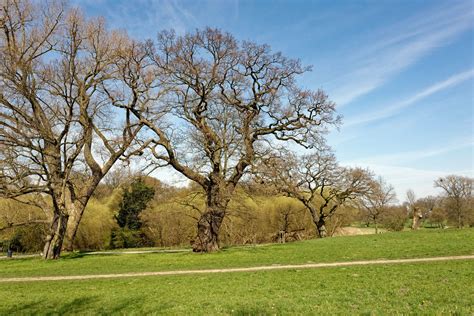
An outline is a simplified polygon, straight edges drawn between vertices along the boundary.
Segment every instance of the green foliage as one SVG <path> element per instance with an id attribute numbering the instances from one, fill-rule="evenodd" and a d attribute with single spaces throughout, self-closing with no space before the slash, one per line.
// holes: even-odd
<path id="1" fill-rule="evenodd" d="M 228 206 L 227 215 L 221 227 L 220 242 L 222 246 L 241 244 L 247 244 L 268 243 L 276 241 L 275 237 L 279 231 L 283 229 L 285 220 L 285 214 L 289 213 L 287 217 L 288 231 L 293 233 L 288 240 L 307 239 L 314 234 L 314 228 L 307 211 L 302 208 L 301 203 L 292 198 L 277 196 L 250 196 L 239 188 Z M 141 216 L 143 223 L 142 231 L 153 241 L 156 246 L 188 246 L 190 241 L 196 234 L 196 222 L 199 215 L 198 209 L 203 211 L 205 207 L 204 194 L 197 189 L 184 189 L 179 193 L 145 210 Z"/>
<path id="2" fill-rule="evenodd" d="M 44 242 L 47 228 L 47 224 L 34 224 L 28 226 L 22 227 L 17 230 L 17 232 L 19 235 L 19 239 L 21 246 L 21 251 L 30 253 L 34 252 L 38 252 L 43 250 Z"/>
<path id="3" fill-rule="evenodd" d="M 342 233 L 344 227 L 350 227 L 353 223 L 357 221 L 359 212 L 357 208 L 344 205 L 338 208 L 337 212 L 333 213 L 327 220 L 326 225 L 327 231 L 329 236 L 336 236 Z"/>
<path id="4" fill-rule="evenodd" d="M 119 248 L 136 248 L 140 247 L 153 246 L 153 245 L 143 233 L 139 230 L 133 230 L 126 228 L 114 228 L 111 233 L 110 248 L 114 249 Z"/>
<path id="5" fill-rule="evenodd" d="M 21 236 L 22 235 L 17 232 L 10 237 L 10 239 L 3 240 L 1 244 L 2 250 L 3 251 L 11 250 L 17 252 L 22 252 L 23 248 L 20 240 Z"/>
<path id="6" fill-rule="evenodd" d="M 141 178 L 137 178 L 129 185 L 131 186 L 123 191 L 118 213 L 115 217 L 117 223 L 119 227 L 111 227 L 110 236 L 109 247 L 113 249 L 118 248 L 132 248 L 148 246 L 152 246 L 153 242 L 141 231 L 142 225 L 141 213 L 146 209 L 148 203 L 153 199 L 155 192 L 154 187 L 148 186 Z"/>
<path id="7" fill-rule="evenodd" d="M 407 209 L 401 206 L 399 207 L 393 206 L 395 207 L 389 207 L 382 215 L 380 219 L 382 224 L 387 230 L 392 231 L 400 231 L 404 229 L 406 223 L 408 218 L 407 215 Z"/>
<path id="8" fill-rule="evenodd" d="M 4 238 L 0 243 L 0 247 L 4 252 L 9 248 L 15 252 L 29 253 L 33 252 L 37 252 L 41 250 L 44 244 L 44 231 L 45 227 L 43 225 L 35 224 L 27 227 L 22 227 L 14 229 L 12 233 L 8 238 Z"/>
<path id="9" fill-rule="evenodd" d="M 114 217 L 114 213 L 120 203 L 121 195 L 121 190 L 117 189 L 110 194 L 107 198 L 100 200 L 93 198 L 89 201 L 80 224 L 74 243 L 74 248 L 84 250 L 105 249 L 110 246 L 111 235 L 111 231 L 117 228 L 118 226 Z"/>
<path id="10" fill-rule="evenodd" d="M 123 195 L 122 200 L 118 214 L 116 215 L 116 219 L 119 227 L 123 228 L 127 228 L 131 230 L 139 230 L 142 224 L 139 217 L 140 213 L 146 208 L 149 201 L 153 198 L 155 193 L 153 188 L 146 185 L 140 178 L 139 178 L 132 182 L 129 189 L 125 189 Z"/>
<path id="11" fill-rule="evenodd" d="M 432 211 L 429 214 L 429 216 L 426 222 L 429 223 L 429 227 L 433 227 L 444 228 L 448 226 L 448 223 L 450 226 L 454 222 L 450 219 L 450 215 L 447 209 L 442 205 L 436 207 L 434 207 Z M 456 224 L 455 221 L 453 226 L 457 225 Z"/>
<path id="12" fill-rule="evenodd" d="M 307 211 L 302 206 L 300 202 L 292 198 L 280 196 L 250 196 L 241 192 L 237 192 L 228 207 L 229 216 L 225 218 L 221 230 L 221 244 L 225 245 L 248 244 L 256 244 L 276 242 L 280 231 L 286 231 L 286 241 L 292 241 L 310 238 L 313 234 L 314 230 L 313 225 Z"/>
<path id="13" fill-rule="evenodd" d="M 10 244 L 13 251 L 18 252 L 38 252 L 43 249 L 47 226 L 47 223 L 38 223 L 34 221 L 44 219 L 44 214 L 39 208 L 24 204 L 17 201 L 5 199 L 0 199 L 0 240 L 2 244 L 2 248 L 6 249 Z M 10 224 L 14 224 L 16 223 L 22 223 L 21 226 L 10 226 Z"/>
<path id="14" fill-rule="evenodd" d="M 152 241 L 153 245 L 162 247 L 177 246 L 188 246 L 191 240 L 196 234 L 196 221 L 194 217 L 196 216 L 196 210 L 193 210 L 181 204 L 179 200 L 175 201 L 166 201 L 149 208 L 142 212 L 141 217 L 143 223 L 142 232 L 146 235 L 148 240 Z"/>

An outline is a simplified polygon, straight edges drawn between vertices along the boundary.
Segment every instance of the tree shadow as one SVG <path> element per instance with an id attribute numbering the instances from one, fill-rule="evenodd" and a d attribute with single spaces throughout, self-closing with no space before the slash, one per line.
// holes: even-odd
<path id="1" fill-rule="evenodd" d="M 3 315 L 10 315 L 23 314 L 27 314 L 26 312 L 32 313 L 31 312 L 36 309 L 33 308 L 36 307 L 42 303 L 44 303 L 41 301 L 38 301 L 27 304 L 17 305 L 8 309 L 0 309 L 0 314 Z"/>
<path id="2" fill-rule="evenodd" d="M 89 296 L 85 297 L 82 297 L 73 299 L 72 301 L 68 302 L 62 304 L 57 311 L 60 314 L 79 313 L 83 312 L 81 313 L 87 312 L 87 311 L 89 307 L 88 305 L 95 301 L 97 301 L 97 297 L 93 296 Z"/>
<path id="3" fill-rule="evenodd" d="M 97 297 L 93 296 L 89 296 L 83 297 L 76 298 L 69 302 L 59 303 L 55 305 L 49 300 L 45 301 L 39 300 L 26 304 L 19 304 L 15 306 L 8 309 L 0 310 L 0 314 L 4 315 L 33 314 L 43 313 L 48 314 L 58 314 L 81 313 L 85 313 L 88 311 L 89 305 L 95 301 L 97 301 Z"/>
<path id="4" fill-rule="evenodd" d="M 264 308 L 256 307 L 241 307 L 231 312 L 231 315 L 245 316 L 250 315 L 273 315 L 276 313 L 270 313 L 266 310 Z"/>
<path id="5" fill-rule="evenodd" d="M 84 257 L 87 256 L 87 252 L 71 252 L 73 253 L 68 253 L 60 257 L 62 259 L 66 260 L 75 259 L 79 259 Z"/>
<path id="6" fill-rule="evenodd" d="M 118 304 L 114 305 L 113 307 L 106 310 L 101 310 L 102 313 L 109 314 L 114 314 L 118 313 L 127 308 L 129 308 L 135 304 L 137 305 L 136 301 L 132 300 L 133 299 L 130 299 L 123 301 Z M 138 305 L 136 311 L 140 311 L 139 307 Z"/>

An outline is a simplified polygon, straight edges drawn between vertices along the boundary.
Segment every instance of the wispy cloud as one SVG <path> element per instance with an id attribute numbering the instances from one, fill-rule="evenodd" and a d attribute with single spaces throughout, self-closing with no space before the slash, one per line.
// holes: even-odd
<path id="1" fill-rule="evenodd" d="M 474 69 L 470 69 L 470 70 L 462 72 L 452 76 L 447 79 L 432 85 L 428 87 L 408 98 L 400 102 L 384 107 L 380 110 L 375 111 L 351 118 L 345 121 L 344 126 L 347 127 L 366 123 L 390 117 L 398 113 L 403 109 L 413 105 L 417 102 L 436 93 L 459 84 L 474 77 Z"/>
<path id="2" fill-rule="evenodd" d="M 174 29 L 176 33 L 181 35 L 187 32 L 207 26 L 217 26 L 217 22 L 225 23 L 238 20 L 240 5 L 238 0 L 230 0 L 226 1 L 214 0 L 189 1 L 187 0 L 135 0 L 131 1 L 125 0 L 70 0 L 71 4 L 82 8 L 92 15 L 101 15 L 106 17 L 108 24 L 113 28 L 120 28 L 126 30 L 135 37 L 143 39 L 156 36 L 157 32 L 166 29 Z"/>
<path id="3" fill-rule="evenodd" d="M 474 148 L 474 141 L 472 139 L 462 140 L 455 143 L 449 144 L 442 147 L 438 146 L 435 148 L 424 148 L 421 150 L 413 151 L 399 152 L 391 154 L 377 155 L 359 159 L 352 161 L 352 163 L 359 164 L 363 163 L 372 164 L 394 164 L 398 165 L 410 162 L 419 161 L 419 160 L 437 156 L 445 154 L 450 152 L 467 148 Z"/>
<path id="4" fill-rule="evenodd" d="M 417 196 L 421 197 L 429 195 L 436 195 L 440 193 L 439 189 L 434 188 L 434 181 L 440 177 L 443 177 L 451 174 L 462 175 L 472 177 L 474 176 L 474 170 L 455 170 L 451 171 L 429 170 L 407 167 L 403 167 L 386 164 L 378 164 L 370 163 L 368 164 L 356 164 L 361 167 L 367 167 L 378 175 L 379 175 L 386 179 L 388 183 L 392 184 L 400 201 L 404 200 L 407 189 L 414 189 Z M 355 166 L 352 163 L 346 165 Z"/>
<path id="5" fill-rule="evenodd" d="M 381 86 L 391 78 L 419 60 L 434 49 L 449 44 L 456 36 L 473 27 L 474 12 L 470 1 L 453 4 L 448 4 L 452 7 L 438 7 L 431 11 L 410 18 L 394 26 L 379 31 L 372 43 L 367 45 L 360 43 L 365 49 L 350 53 L 355 57 L 347 59 L 347 65 L 353 70 L 339 77 L 328 85 L 337 87 L 331 93 L 339 106 L 343 106 Z"/>
<path id="6" fill-rule="evenodd" d="M 125 29 L 131 34 L 139 38 L 147 38 L 155 36 L 158 32 L 164 29 L 174 29 L 178 34 L 182 34 L 197 27 L 200 22 L 195 16 L 195 4 L 178 0 L 164 0 L 160 1 L 154 0 L 137 0 L 131 1 L 109 0 L 71 0 L 71 4 L 81 7 L 87 10 L 93 15 L 102 15 L 106 17 L 108 23 L 111 27 Z M 203 1 L 200 5 L 204 11 L 212 4 L 208 1 Z"/>
<path id="7" fill-rule="evenodd" d="M 196 26 L 198 23 L 194 15 L 187 9 L 178 1 L 172 0 L 174 1 L 169 0 L 164 2 L 161 9 L 157 7 L 155 11 L 157 14 L 155 22 L 156 23 L 161 20 L 165 21 L 165 28 L 172 28 L 179 34 L 184 34 L 189 27 L 190 26 Z"/>
<path id="8" fill-rule="evenodd" d="M 439 156 L 445 154 L 458 150 L 469 148 L 474 148 L 474 142 L 471 137 L 470 139 L 462 139 L 442 147 L 432 147 L 414 151 L 399 152 L 390 154 L 372 156 L 348 161 L 341 161 L 342 164 L 348 166 L 357 166 L 365 168 L 367 167 L 378 175 L 382 176 L 391 184 L 395 187 L 397 194 L 402 200 L 405 194 L 408 189 L 415 189 L 418 196 L 433 195 L 439 193 L 433 186 L 433 182 L 438 178 L 451 174 L 470 176 L 474 176 L 474 169 L 445 171 L 421 169 L 403 165 L 431 157 Z"/>

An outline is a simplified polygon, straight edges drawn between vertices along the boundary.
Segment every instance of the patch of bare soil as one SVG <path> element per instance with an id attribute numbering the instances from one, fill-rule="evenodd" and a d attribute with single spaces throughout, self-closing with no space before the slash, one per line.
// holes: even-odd
<path id="1" fill-rule="evenodd" d="M 375 234 L 375 229 L 373 228 L 366 228 L 348 227 L 342 227 L 337 229 L 333 236 L 345 236 L 358 235 L 362 235 Z M 379 233 L 383 232 L 385 231 L 379 229 Z"/>

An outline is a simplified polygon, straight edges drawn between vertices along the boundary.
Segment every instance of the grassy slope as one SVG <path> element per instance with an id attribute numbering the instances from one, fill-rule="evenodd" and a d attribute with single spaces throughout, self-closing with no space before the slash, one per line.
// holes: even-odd
<path id="1" fill-rule="evenodd" d="M 150 277 L 98 280 L 39 282 L 23 283 L 0 283 L 0 314 L 75 313 L 111 313 L 218 314 L 332 314 L 371 313 L 382 314 L 405 313 L 449 313 L 474 314 L 474 261 L 460 261 L 391 265 L 361 266 L 315 269 L 198 275 Z M 474 254 L 474 230 L 464 230 L 411 232 L 366 236 L 330 238 L 289 244 L 247 248 L 237 247 L 214 254 L 203 255 L 188 253 L 109 256 L 70 256 L 54 262 L 45 262 L 35 259 L 0 261 L 0 276 L 39 275 L 62 275 L 160 270 L 171 269 L 262 265 L 276 263 L 296 263 L 340 261 L 381 258 L 401 258 L 469 254 Z"/>
<path id="2" fill-rule="evenodd" d="M 62 259 L 55 261 L 44 261 L 35 257 L 35 259 L 0 260 L 0 277 L 9 277 L 51 275 L 71 275 L 150 271 L 215 268 L 220 267 L 241 267 L 280 264 L 301 264 L 313 262 L 328 262 L 386 258 L 432 257 L 436 256 L 474 254 L 474 228 L 463 230 L 441 230 L 393 233 L 347 237 L 338 237 L 278 245 L 268 245 L 257 247 L 234 247 L 213 254 L 171 253 L 112 255 L 104 255 L 84 256 L 80 254 L 67 255 Z"/>

